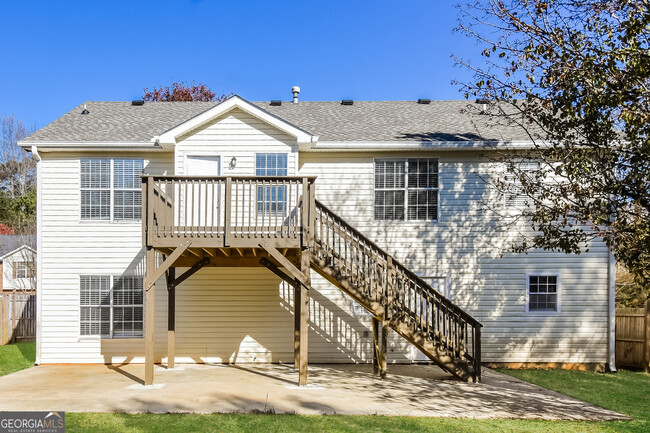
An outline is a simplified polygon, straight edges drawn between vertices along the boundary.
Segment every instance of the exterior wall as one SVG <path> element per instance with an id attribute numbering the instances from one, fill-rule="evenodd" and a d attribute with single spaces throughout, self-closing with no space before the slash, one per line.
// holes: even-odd
<path id="1" fill-rule="evenodd" d="M 509 233 L 498 227 L 497 220 L 481 212 L 477 204 L 487 193 L 478 174 L 487 170 L 488 161 L 474 154 L 421 154 L 440 158 L 440 220 L 436 222 L 386 223 L 373 221 L 373 157 L 369 154 L 339 153 L 303 153 L 298 157 L 295 141 L 241 111 L 233 111 L 179 141 L 174 153 L 75 154 L 71 153 L 43 153 L 39 169 L 40 222 L 39 227 L 40 310 L 39 359 L 40 363 L 143 362 L 144 340 L 140 338 L 111 340 L 79 336 L 79 274 L 115 275 L 144 272 L 140 222 L 91 222 L 79 220 L 80 156 L 144 157 L 146 174 L 184 174 L 184 155 L 221 155 L 222 175 L 255 175 L 255 152 L 289 152 L 289 174 L 317 175 L 317 197 L 418 273 L 450 275 L 452 299 L 478 318 L 485 326 L 483 336 L 484 360 L 488 362 L 606 362 L 607 347 L 607 249 L 596 243 L 589 253 L 578 257 L 543 252 L 499 257 L 500 249 Z M 293 362 L 293 324 L 291 291 L 265 268 L 205 268 L 183 283 L 176 291 L 176 349 L 179 362 Z M 369 362 L 372 356 L 372 334 L 369 315 L 340 291 L 312 273 L 317 291 L 312 297 L 310 313 L 310 362 Z M 526 314 L 526 272 L 560 272 L 562 277 L 562 311 L 552 316 Z M 166 352 L 166 290 L 163 284 L 156 284 L 156 361 L 164 361 Z M 418 354 L 405 342 L 393 334 L 389 350 L 391 361 L 408 362 Z M 232 157 L 238 159 L 234 169 L 228 168 Z"/>
<path id="2" fill-rule="evenodd" d="M 6 291 L 11 292 L 15 290 L 18 291 L 33 291 L 36 286 L 36 276 L 29 278 L 14 278 L 14 262 L 34 262 L 35 258 L 35 254 L 28 248 L 22 248 L 11 255 L 4 258 L 3 262 L 0 265 L 0 273 L 2 276 L 1 280 L 0 291 Z"/>
<path id="3" fill-rule="evenodd" d="M 608 251 L 603 242 L 594 242 L 589 251 L 578 256 L 536 250 L 526 255 L 504 252 L 516 236 L 518 227 L 509 227 L 506 220 L 486 210 L 482 202 L 499 207 L 502 201 L 485 187 L 485 178 L 496 173 L 495 165 L 477 153 L 402 153 L 367 154 L 338 152 L 334 153 L 303 153 L 300 157 L 300 174 L 317 176 L 316 197 L 417 273 L 425 275 L 449 275 L 451 284 L 450 299 L 465 309 L 484 325 L 482 336 L 483 362 L 536 362 L 607 363 L 608 331 Z M 373 222 L 373 157 L 438 157 L 440 170 L 439 218 L 438 222 Z M 559 273 L 561 277 L 561 311 L 557 313 L 526 313 L 526 279 L 529 273 Z M 394 336 L 388 351 L 392 357 L 405 352 L 404 343 Z M 328 283 L 321 282 L 318 289 Z M 370 329 L 367 321 L 362 324 Z"/>

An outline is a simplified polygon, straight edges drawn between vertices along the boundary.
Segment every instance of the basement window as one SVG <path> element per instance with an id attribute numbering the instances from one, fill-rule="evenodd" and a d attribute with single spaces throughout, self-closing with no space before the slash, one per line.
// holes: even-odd
<path id="1" fill-rule="evenodd" d="M 104 338 L 126 338 L 143 336 L 143 282 L 142 277 L 132 276 L 82 275 L 80 279 L 80 335 L 85 336 L 98 336 Z"/>
<path id="2" fill-rule="evenodd" d="M 81 170 L 80 181 L 81 193 L 80 201 L 81 205 L 80 214 L 81 220 L 124 221 L 139 221 L 141 217 L 142 196 L 141 189 L 141 174 L 143 173 L 144 161 L 139 159 L 82 158 L 81 163 Z"/>
<path id="3" fill-rule="evenodd" d="M 527 312 L 558 312 L 560 309 L 559 297 L 560 293 L 560 275 L 548 275 L 534 274 L 528 275 L 527 288 Z"/>
<path id="4" fill-rule="evenodd" d="M 374 219 L 378 221 L 385 220 L 434 221 L 438 219 L 438 205 L 439 183 L 438 160 L 429 158 L 409 159 L 375 159 L 374 164 Z"/>

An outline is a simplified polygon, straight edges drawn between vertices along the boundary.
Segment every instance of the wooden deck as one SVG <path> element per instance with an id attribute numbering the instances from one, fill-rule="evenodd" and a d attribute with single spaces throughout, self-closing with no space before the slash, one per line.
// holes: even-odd
<path id="1" fill-rule="evenodd" d="M 441 367 L 462 379 L 475 382 L 480 380 L 481 324 L 441 294 L 340 217 L 315 200 L 315 177 L 215 177 L 143 176 L 143 243 L 147 251 L 145 280 L 145 385 L 153 384 L 155 302 L 153 286 L 164 275 L 168 291 L 168 367 L 173 367 L 175 350 L 175 289 L 204 266 L 243 267 L 264 266 L 294 287 L 294 363 L 299 372 L 299 385 L 307 384 L 307 359 L 310 276 L 311 268 L 357 301 L 373 315 L 374 353 L 375 371 L 382 377 L 386 375 L 388 329 L 391 328 L 426 354 Z M 188 269 L 181 275 L 175 274 L 178 267 Z"/>

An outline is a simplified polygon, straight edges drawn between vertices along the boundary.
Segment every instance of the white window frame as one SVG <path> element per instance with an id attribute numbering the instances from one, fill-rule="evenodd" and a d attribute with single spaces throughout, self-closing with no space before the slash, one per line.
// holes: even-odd
<path id="1" fill-rule="evenodd" d="M 125 224 L 135 223 L 140 224 L 142 220 L 142 216 L 138 219 L 115 219 L 115 191 L 142 191 L 141 186 L 134 188 L 115 188 L 114 184 L 115 176 L 115 160 L 122 160 L 141 161 L 144 169 L 146 161 L 142 158 L 125 158 L 103 157 L 84 157 L 79 159 L 79 203 L 78 207 L 79 211 L 79 222 L 86 223 L 127 223 Z M 81 167 L 82 161 L 87 161 L 89 160 L 107 160 L 110 162 L 109 177 L 109 187 L 100 189 L 109 191 L 110 209 L 110 214 L 109 219 L 90 218 L 82 218 L 82 214 L 81 210 L 82 206 L 82 191 L 91 189 L 83 189 L 81 185 Z"/>
<path id="2" fill-rule="evenodd" d="M 373 188 L 372 192 L 373 200 L 373 221 L 380 222 L 398 222 L 400 221 L 409 223 L 440 222 L 440 190 L 441 186 L 440 175 L 440 159 L 428 157 L 398 157 L 396 158 L 387 157 L 383 158 L 373 158 Z M 393 191 L 402 190 L 401 188 L 376 188 L 375 179 L 376 161 L 399 161 L 405 162 L 404 183 L 404 218 L 391 220 L 375 218 L 375 210 L 376 190 L 383 191 L 389 190 Z M 417 160 L 424 159 L 435 160 L 438 168 L 438 188 L 409 188 L 408 183 L 408 176 L 409 174 L 408 165 L 409 160 Z M 436 191 L 436 219 L 408 219 L 409 206 L 408 203 L 409 189 L 416 191 L 420 190 L 425 191 Z"/>
<path id="3" fill-rule="evenodd" d="M 35 277 L 35 271 L 34 267 L 35 263 L 33 261 L 19 260 L 12 263 L 16 279 L 27 279 Z M 21 271 L 25 271 L 23 275 L 21 275 Z"/>
<path id="4" fill-rule="evenodd" d="M 256 211 L 268 216 L 283 215 L 287 213 L 288 196 L 287 195 L 286 187 L 258 186 L 256 190 Z M 284 155 L 286 162 L 286 174 L 277 176 L 289 176 L 289 153 L 285 152 L 255 152 L 255 176 L 258 176 L 257 171 L 258 170 L 257 165 L 258 155 L 276 155 L 276 159 L 278 155 Z M 280 188 L 284 188 L 284 200 L 278 200 L 274 201 L 270 199 L 267 201 L 264 196 L 266 188 L 277 188 L 276 191 L 280 191 Z M 267 210 L 264 206 L 267 204 L 271 205 L 276 204 L 276 209 L 271 209 L 272 205 Z M 263 195 L 260 202 L 259 192 L 261 188 Z M 277 205 L 282 202 L 282 208 L 278 210 Z M 261 203 L 263 207 L 261 211 L 259 207 Z M 260 176 L 270 176 L 265 174 Z M 263 169 L 268 171 L 268 168 Z"/>
<path id="5" fill-rule="evenodd" d="M 555 315 L 561 312 L 561 296 L 562 288 L 561 275 L 558 271 L 557 273 L 551 272 L 537 272 L 533 273 L 526 273 L 526 313 L 533 315 Z M 530 277 L 556 277 L 556 311 L 544 310 L 530 310 Z"/>
<path id="6" fill-rule="evenodd" d="M 86 339 L 90 340 L 105 339 L 118 340 L 123 339 L 136 340 L 140 340 L 144 339 L 146 322 L 145 299 L 144 280 L 143 283 L 143 299 L 142 306 L 143 316 L 142 336 L 114 336 L 114 306 L 113 291 L 115 284 L 115 279 L 123 277 L 136 277 L 145 280 L 141 277 L 136 275 L 119 275 L 97 274 L 83 274 L 78 277 L 79 296 L 80 296 L 78 304 L 79 332 L 79 339 L 82 340 Z M 109 334 L 81 334 L 81 308 L 86 306 L 81 306 L 81 281 L 82 277 L 109 277 L 109 305 L 102 307 L 107 308 L 109 308 Z M 138 306 L 138 304 L 128 304 L 131 306 Z M 124 306 L 116 306 L 120 308 Z"/>

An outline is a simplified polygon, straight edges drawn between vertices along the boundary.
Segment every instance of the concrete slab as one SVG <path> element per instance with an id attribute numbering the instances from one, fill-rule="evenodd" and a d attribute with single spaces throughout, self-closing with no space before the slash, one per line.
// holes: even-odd
<path id="1" fill-rule="evenodd" d="M 594 420 L 624 420 L 625 416 L 548 390 L 487 369 L 482 384 L 471 384 L 457 381 L 436 366 L 424 366 L 390 365 L 387 380 L 381 380 L 373 375 L 371 365 L 309 365 L 310 383 L 307 387 L 297 387 L 298 372 L 290 365 L 223 365 L 189 364 L 170 370 L 157 365 L 155 386 L 145 387 L 142 380 L 144 369 L 142 365 L 109 366 L 105 365 L 54 365 L 33 367 L 0 378 L 0 410 L 38 410 L 80 412 L 183 412 L 196 413 L 265 412 L 311 414 L 364 414 L 447 417 Z"/>

